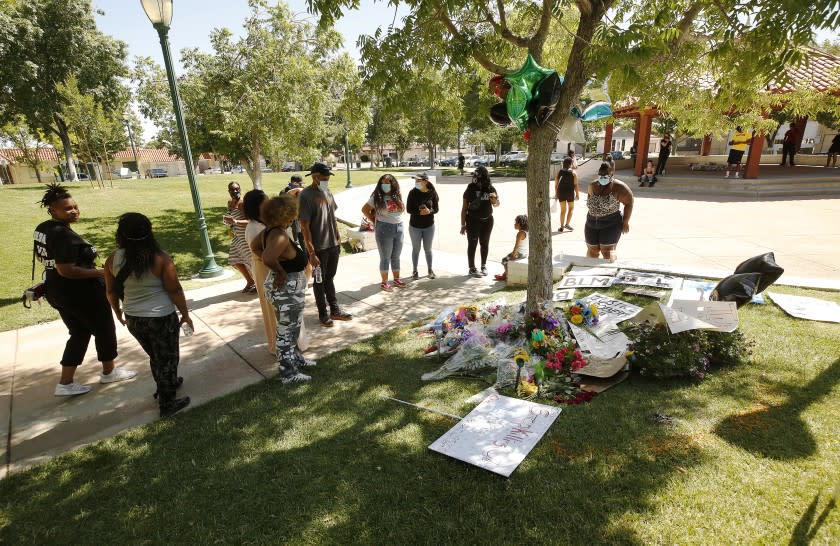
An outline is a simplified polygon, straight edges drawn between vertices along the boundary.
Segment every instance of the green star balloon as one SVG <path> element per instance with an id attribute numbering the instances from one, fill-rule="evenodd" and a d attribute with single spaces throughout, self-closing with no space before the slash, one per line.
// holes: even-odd
<path id="1" fill-rule="evenodd" d="M 521 130 L 526 130 L 529 119 L 528 107 L 535 95 L 541 81 L 556 72 L 538 65 L 529 53 L 523 66 L 515 73 L 505 76 L 505 80 L 511 85 L 505 101 L 508 114 L 512 122 Z"/>

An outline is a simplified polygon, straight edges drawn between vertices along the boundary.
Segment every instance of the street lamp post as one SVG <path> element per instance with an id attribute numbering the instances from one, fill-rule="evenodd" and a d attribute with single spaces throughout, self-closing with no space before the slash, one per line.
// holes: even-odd
<path id="1" fill-rule="evenodd" d="M 140 175 L 140 171 L 138 158 L 132 131 L 130 125 L 130 116 L 126 111 L 123 116 L 124 123 L 127 129 L 136 169 L 138 173 L 138 179 Z"/>
<path id="2" fill-rule="evenodd" d="M 350 171 L 350 160 L 348 140 L 348 132 L 345 127 L 344 136 L 345 162 L 347 175 L 347 179 L 346 188 L 352 188 L 351 176 Z"/>
<path id="3" fill-rule="evenodd" d="M 183 148 L 183 155 L 199 230 L 199 234 L 204 252 L 204 263 L 198 274 L 202 278 L 210 278 L 222 274 L 222 268 L 216 264 L 210 242 L 195 177 L 192 157 L 182 111 L 180 99 L 172 65 L 168 35 L 169 27 L 171 23 L 173 0 L 141 0 L 142 7 L 159 35 L 177 125 Z"/>

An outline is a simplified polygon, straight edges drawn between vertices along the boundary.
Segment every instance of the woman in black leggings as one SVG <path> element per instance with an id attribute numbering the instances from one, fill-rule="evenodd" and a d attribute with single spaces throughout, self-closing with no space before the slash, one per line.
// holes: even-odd
<path id="1" fill-rule="evenodd" d="M 91 387 L 74 381 L 75 371 L 84 359 L 91 336 L 95 338 L 97 359 L 103 364 L 99 382 L 104 384 L 130 379 L 136 376 L 136 372 L 114 367 L 117 351 L 115 327 L 110 305 L 106 299 L 103 270 L 96 267 L 97 253 L 93 246 L 71 229 L 70 225 L 78 221 L 80 216 L 78 205 L 64 186 L 50 183 L 40 202 L 49 212 L 51 219 L 37 225 L 34 234 L 34 251 L 45 267 L 46 298 L 49 304 L 57 310 L 70 335 L 61 360 L 61 378 L 55 389 L 55 396 L 68 396 L 84 394 L 90 391 Z"/>
<path id="2" fill-rule="evenodd" d="M 468 241 L 468 254 L 469 276 L 478 277 L 487 275 L 486 263 L 489 251 L 489 241 L 493 226 L 493 208 L 499 206 L 497 192 L 490 182 L 489 171 L 483 166 L 478 166 L 473 173 L 473 180 L 467 187 L 463 195 L 463 202 L 461 214 L 461 235 L 466 233 Z M 481 265 L 480 272 L 475 265 L 475 256 L 476 248 L 480 245 L 481 251 Z"/>

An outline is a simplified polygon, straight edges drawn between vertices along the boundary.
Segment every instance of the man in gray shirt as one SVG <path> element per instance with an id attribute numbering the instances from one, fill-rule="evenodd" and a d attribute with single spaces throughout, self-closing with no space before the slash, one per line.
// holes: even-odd
<path id="1" fill-rule="evenodd" d="M 301 231 L 310 262 L 314 269 L 320 267 L 321 276 L 320 283 L 316 273 L 313 288 L 321 326 L 332 327 L 334 320 L 352 320 L 352 315 L 341 310 L 337 301 L 334 282 L 340 253 L 340 242 L 338 228 L 335 216 L 336 202 L 328 187 L 329 178 L 334 174 L 328 165 L 320 162 L 315 162 L 306 176 L 312 176 L 312 183 L 301 191 L 299 195 L 300 212 L 299 216 Z"/>

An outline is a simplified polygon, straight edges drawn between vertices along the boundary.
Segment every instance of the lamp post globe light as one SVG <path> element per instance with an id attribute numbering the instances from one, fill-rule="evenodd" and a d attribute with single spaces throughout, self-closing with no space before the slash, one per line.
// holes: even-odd
<path id="1" fill-rule="evenodd" d="M 192 157 L 182 111 L 181 104 L 173 69 L 169 43 L 168 34 L 173 12 L 173 0 L 140 0 L 144 10 L 159 35 L 178 131 L 182 143 L 184 160 L 198 224 L 199 232 L 204 254 L 204 263 L 198 274 L 202 278 L 214 277 L 222 274 L 223 270 L 215 261 L 209 238 L 206 224 L 196 183 Z"/>

